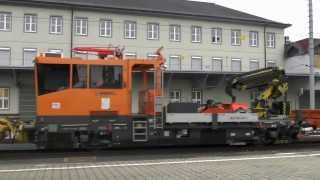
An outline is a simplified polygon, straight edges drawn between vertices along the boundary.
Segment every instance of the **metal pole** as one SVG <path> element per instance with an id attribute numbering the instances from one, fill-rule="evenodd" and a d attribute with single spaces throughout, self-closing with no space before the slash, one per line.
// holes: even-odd
<path id="1" fill-rule="evenodd" d="M 312 0 L 309 0 L 309 49 L 310 67 L 309 65 L 310 71 L 309 79 L 310 101 L 310 109 L 315 109 L 315 85 L 314 68 L 314 46 L 313 29 L 313 9 Z"/>
<path id="2" fill-rule="evenodd" d="M 267 51 L 266 44 L 267 46 L 266 37 L 266 24 L 264 24 L 264 68 L 267 68 Z"/>

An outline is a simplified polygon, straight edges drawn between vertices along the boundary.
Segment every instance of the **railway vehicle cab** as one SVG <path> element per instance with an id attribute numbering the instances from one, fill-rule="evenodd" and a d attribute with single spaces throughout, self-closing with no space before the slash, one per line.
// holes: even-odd
<path id="1" fill-rule="evenodd" d="M 86 60 L 78 58 L 67 58 L 42 55 L 35 59 L 35 83 L 37 110 L 35 141 L 39 148 L 70 148 L 87 147 L 132 146 L 183 145 L 204 144 L 225 144 L 252 143 L 257 141 L 272 142 L 278 138 L 292 133 L 290 124 L 282 119 L 272 120 L 268 119 L 262 120 L 257 112 L 248 112 L 248 105 L 236 102 L 231 89 L 248 89 L 247 83 L 260 82 L 259 87 L 263 86 L 271 87 L 266 89 L 267 98 L 272 97 L 276 84 L 269 84 L 269 80 L 265 78 L 271 76 L 273 80 L 274 69 L 260 70 L 256 72 L 249 72 L 238 76 L 233 79 L 226 91 L 233 99 L 232 104 L 216 104 L 208 102 L 206 106 L 201 107 L 196 103 L 166 103 L 163 94 L 163 69 L 164 59 L 158 49 L 158 59 L 122 59 L 122 50 L 118 48 L 112 50 L 108 49 L 81 47 L 73 50 L 94 53 L 100 58 L 91 60 Z M 281 92 L 285 94 L 286 88 L 280 88 Z M 266 79 L 263 85 L 258 79 Z"/>
<path id="2" fill-rule="evenodd" d="M 155 96 L 161 96 L 162 92 L 162 65 L 164 61 L 160 53 L 158 59 L 152 60 L 139 59 L 123 60 L 119 54 L 111 58 L 107 58 L 108 54 L 97 54 L 100 59 L 92 60 L 87 60 L 76 58 L 49 57 L 44 54 L 36 58 L 35 63 L 35 80 L 37 107 L 37 118 L 36 125 L 38 130 L 36 143 L 43 147 L 56 147 L 62 145 L 69 145 L 70 148 L 82 146 L 102 146 L 107 145 L 111 142 L 117 142 L 122 140 L 119 138 L 132 139 L 130 134 L 125 133 L 131 128 L 133 121 L 144 123 L 136 123 L 137 126 L 145 126 L 146 119 L 154 119 L 156 115 L 154 105 Z M 132 107 L 133 75 L 138 72 L 142 73 L 143 81 L 142 87 L 139 93 L 139 113 L 132 113 Z M 146 139 L 146 131 L 144 135 L 137 134 L 136 139 Z M 107 51 L 96 51 L 99 53 L 113 53 L 108 48 Z M 149 81 L 148 74 L 152 74 L 152 85 Z M 122 135 L 112 136 L 112 132 L 122 133 Z M 89 51 L 93 49 L 85 49 L 85 51 Z M 82 50 L 78 48 L 77 51 Z"/>

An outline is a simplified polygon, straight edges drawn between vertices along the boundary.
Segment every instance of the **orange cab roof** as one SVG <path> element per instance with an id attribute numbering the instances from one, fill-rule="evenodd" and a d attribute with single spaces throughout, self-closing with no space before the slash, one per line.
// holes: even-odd
<path id="1" fill-rule="evenodd" d="M 89 60 L 78 58 L 66 58 L 54 57 L 50 57 L 38 56 L 37 58 L 36 56 L 35 63 L 38 64 L 84 64 L 91 65 L 89 64 L 96 65 L 124 65 L 129 63 L 133 65 L 137 64 L 137 65 L 141 64 L 142 65 L 161 65 L 165 62 L 164 61 L 163 59 L 152 59 L 154 60 L 146 59 L 98 59 Z"/>

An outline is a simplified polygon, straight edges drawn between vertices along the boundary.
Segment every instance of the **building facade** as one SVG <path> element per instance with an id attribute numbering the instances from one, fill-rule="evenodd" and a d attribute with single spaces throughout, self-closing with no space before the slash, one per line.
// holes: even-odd
<path id="1" fill-rule="evenodd" d="M 223 102 L 231 101 L 224 93 L 225 81 L 230 75 L 270 66 L 284 66 L 284 29 L 290 25 L 272 21 L 213 4 L 208 3 L 179 0 L 152 1 L 144 0 L 134 3 L 130 1 L 107 1 L 96 4 L 80 0 L 70 1 L 54 0 L 30 0 L 26 1 L 0 0 L 0 114 L 20 117 L 24 119 L 32 119 L 34 115 L 35 104 L 32 77 L 33 58 L 41 52 L 53 51 L 60 52 L 66 57 L 95 58 L 87 54 L 79 54 L 71 52 L 72 47 L 91 46 L 105 47 L 110 45 L 124 47 L 125 58 L 132 58 L 136 57 L 150 59 L 155 57 L 154 53 L 159 47 L 164 46 L 163 54 L 166 59 L 165 88 L 165 94 L 169 101 L 178 101 L 203 103 L 208 99 Z M 254 93 L 242 92 L 238 94 L 240 101 L 250 102 Z M 139 85 L 134 90 L 133 112 L 137 112 L 137 104 Z M 135 81 L 140 82 L 139 75 Z"/>
<path id="2" fill-rule="evenodd" d="M 285 57 L 286 57 L 284 62 L 286 71 L 289 76 L 289 82 L 291 82 L 291 89 L 289 89 L 292 103 L 296 108 L 309 108 L 310 105 L 309 100 L 310 96 L 309 95 L 309 81 L 310 67 L 309 44 L 309 39 L 303 39 L 295 42 L 287 43 L 285 47 Z M 318 110 L 320 107 L 320 78 L 319 80 L 320 74 L 320 39 L 315 39 L 314 42 L 314 60 L 315 82 L 315 106 Z"/>

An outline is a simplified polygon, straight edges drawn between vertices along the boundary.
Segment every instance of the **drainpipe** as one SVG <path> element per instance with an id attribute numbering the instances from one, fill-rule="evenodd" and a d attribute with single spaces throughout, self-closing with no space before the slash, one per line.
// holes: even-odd
<path id="1" fill-rule="evenodd" d="M 267 52 L 266 45 L 266 24 L 264 24 L 264 65 L 266 69 L 267 65 L 267 53 L 266 50 Z"/>
<path id="2" fill-rule="evenodd" d="M 74 18 L 74 10 L 75 9 L 71 8 L 71 16 L 70 29 L 71 27 L 70 32 L 70 55 L 71 59 L 73 56 L 73 52 L 72 54 L 73 50 L 72 52 L 73 46 L 73 34 L 74 26 L 73 28 Z"/>

